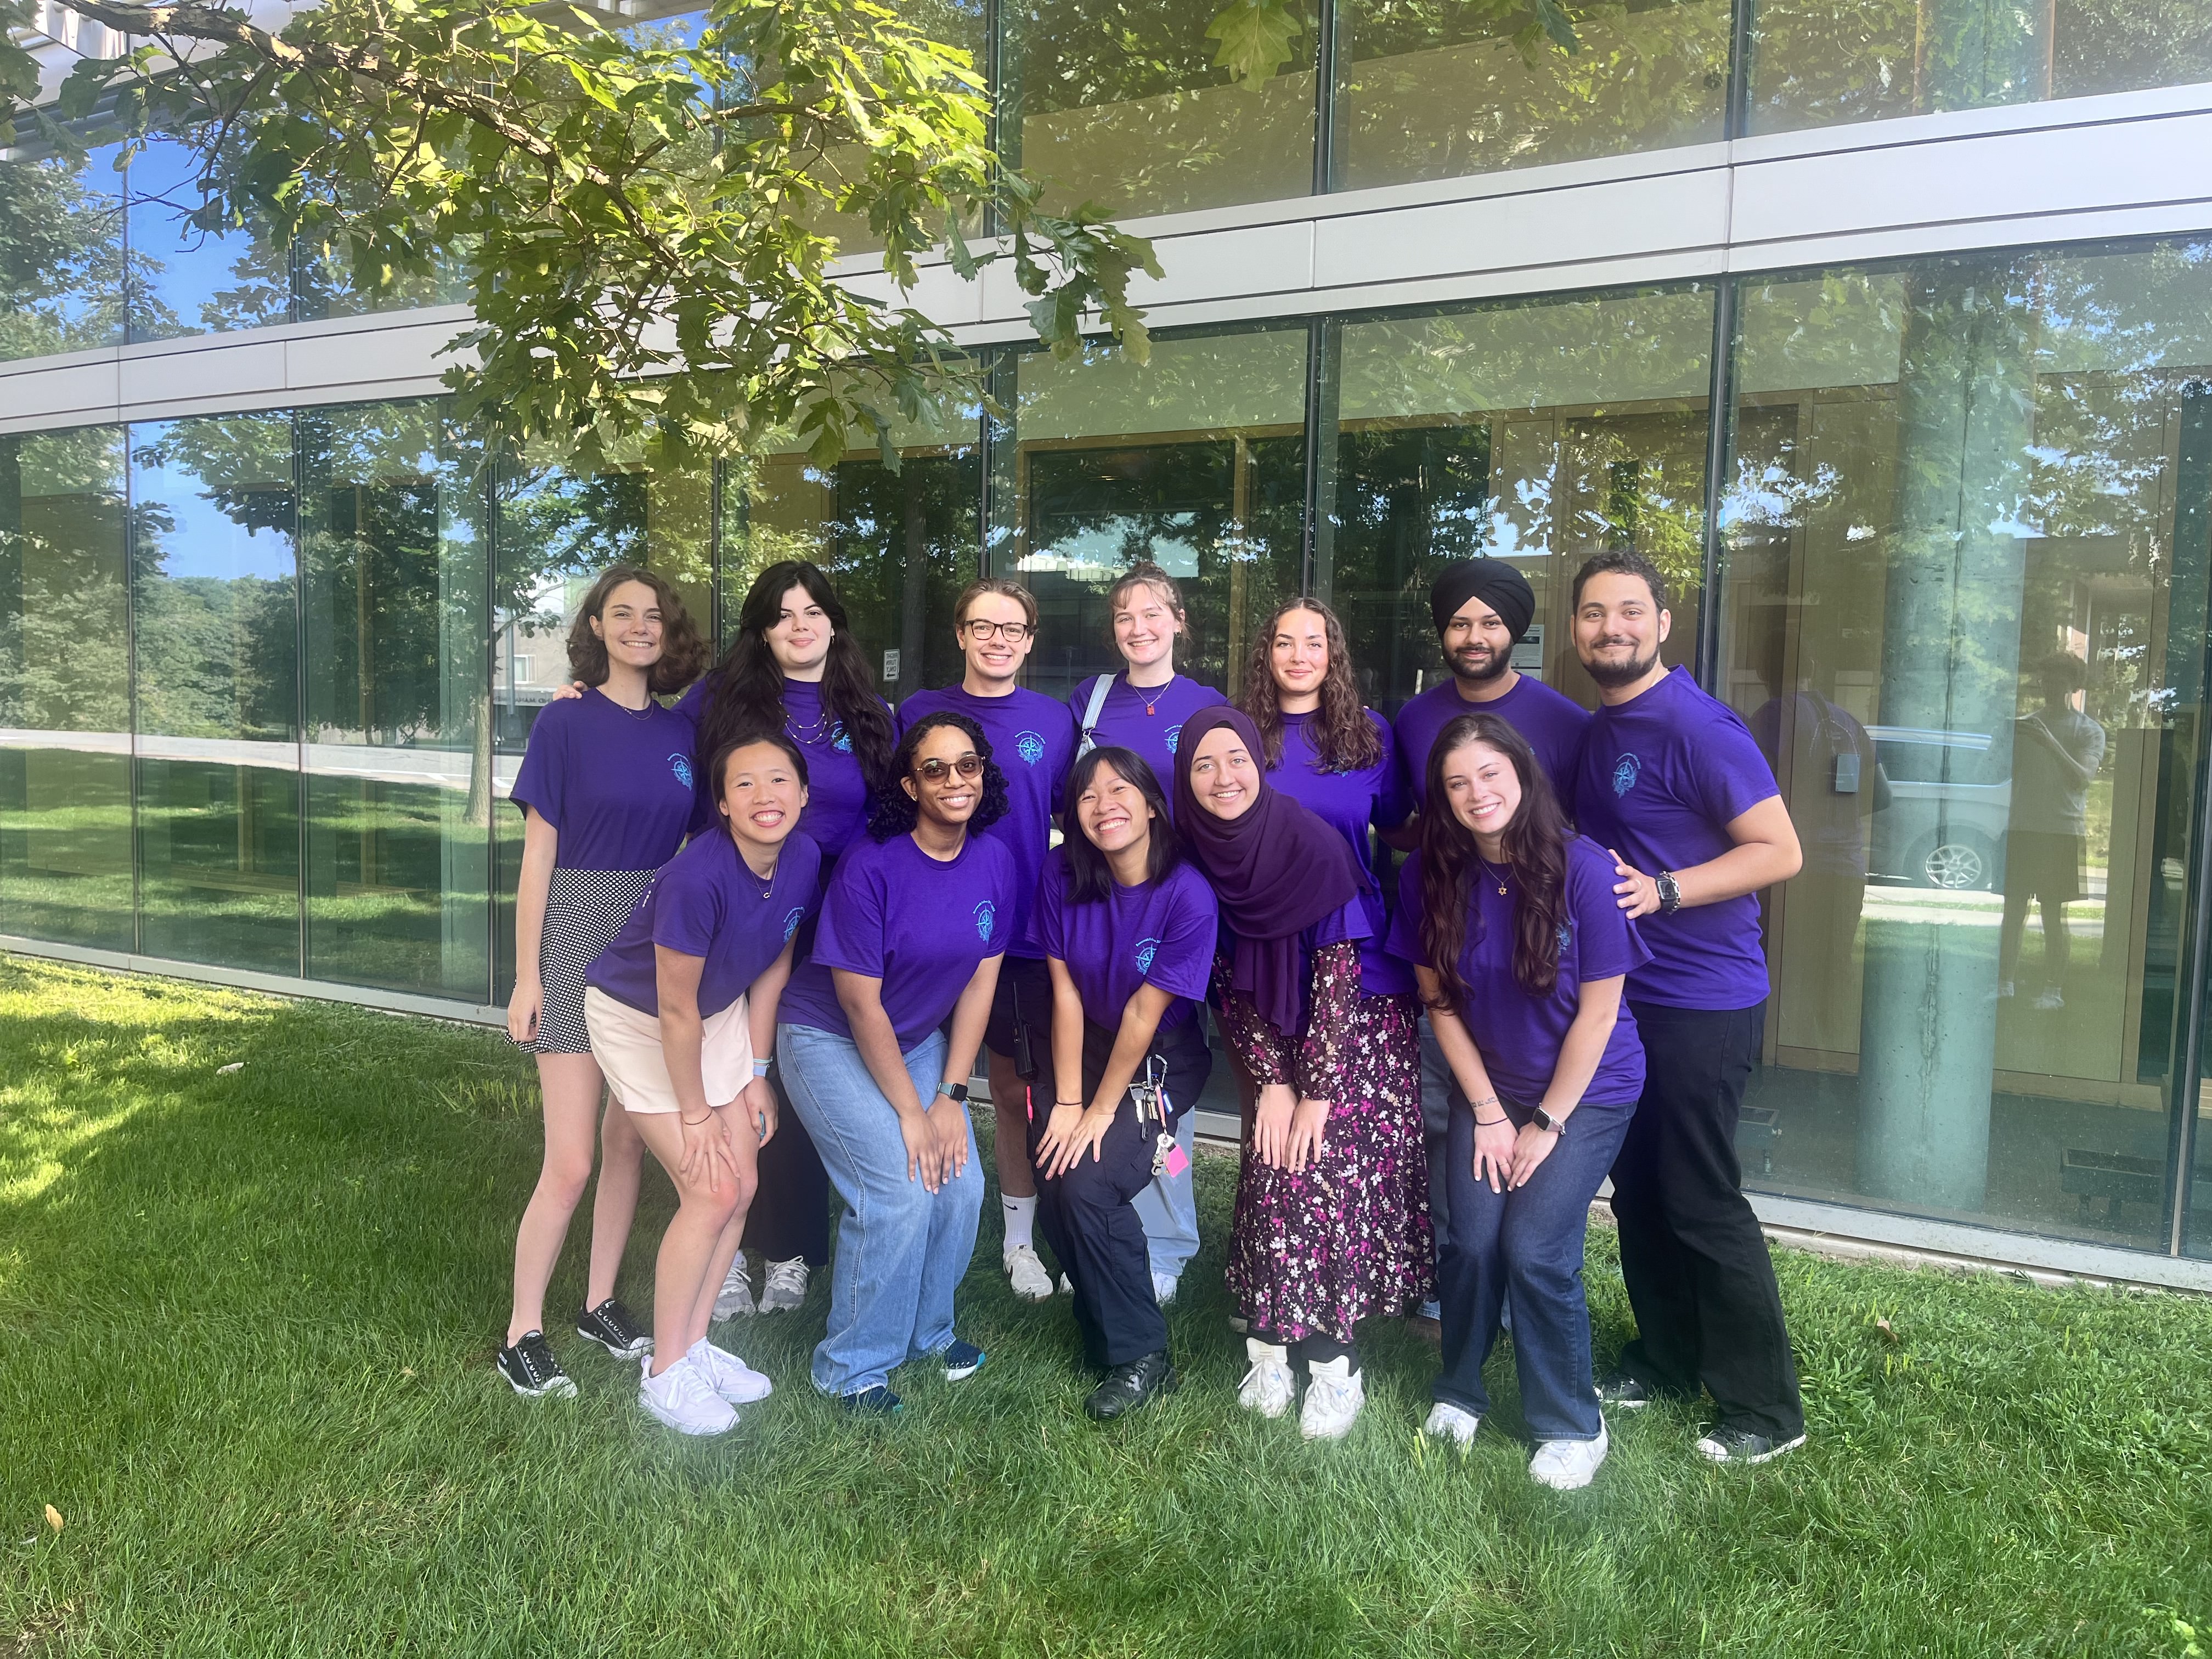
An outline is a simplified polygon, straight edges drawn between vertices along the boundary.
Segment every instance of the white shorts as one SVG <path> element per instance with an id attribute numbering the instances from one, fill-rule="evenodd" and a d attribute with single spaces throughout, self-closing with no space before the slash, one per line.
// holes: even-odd
<path id="1" fill-rule="evenodd" d="M 629 1112 L 645 1114 L 677 1113 L 680 1107 L 665 1060 L 659 1019 L 610 996 L 595 986 L 586 988 L 583 1010 L 592 1052 L 617 1101 Z M 703 1021 L 701 1060 L 702 1080 L 708 1103 L 718 1108 L 732 1103 L 751 1078 L 754 1058 L 750 1047 L 747 999 L 741 995 L 732 1005 Z"/>

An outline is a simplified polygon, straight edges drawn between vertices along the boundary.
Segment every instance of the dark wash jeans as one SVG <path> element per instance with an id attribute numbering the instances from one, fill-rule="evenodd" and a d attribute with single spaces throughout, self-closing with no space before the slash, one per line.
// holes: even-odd
<path id="1" fill-rule="evenodd" d="M 1657 1391 L 1693 1397 L 1701 1386 L 1717 1402 L 1721 1425 L 1788 1440 L 1803 1432 L 1802 1401 L 1771 1259 L 1755 1214 L 1741 1193 L 1735 1133 L 1742 1096 L 1759 1049 L 1765 1004 L 1733 1011 L 1690 1010 L 1633 1000 L 1629 1004 L 1644 1046 L 1647 1073 L 1644 1094 L 1612 1170 L 1622 1273 L 1640 1334 L 1620 1355 L 1620 1370 Z"/>
<path id="2" fill-rule="evenodd" d="M 1525 1420 L 1537 1440 L 1585 1441 L 1597 1438 L 1601 1425 L 1592 1370 L 1590 1327 L 1583 1272 L 1589 1207 L 1613 1161 L 1636 1109 L 1632 1103 L 1583 1103 L 1571 1114 L 1559 1143 L 1522 1188 L 1498 1194 L 1473 1173 L 1474 1119 L 1459 1091 L 1454 1087 L 1444 1159 L 1450 1204 L 1439 1261 L 1443 1369 L 1433 1388 L 1433 1398 L 1480 1416 L 1490 1408 L 1480 1371 L 1499 1334 L 1500 1316 L 1510 1294 L 1515 1360 Z M 1533 1116 L 1534 1103 L 1500 1103 L 1518 1129 Z"/>
<path id="3" fill-rule="evenodd" d="M 1134 1106 L 1125 1091 L 1096 1162 L 1087 1153 L 1057 1178 L 1047 1180 L 1039 1170 L 1037 1221 L 1052 1251 L 1073 1286 L 1074 1311 L 1088 1362 L 1100 1369 L 1122 1365 L 1168 1347 L 1167 1323 L 1153 1291 L 1146 1234 L 1133 1200 L 1152 1187 L 1156 1123 L 1137 1124 Z M 1152 1049 L 1164 1062 L 1170 1102 L 1188 1106 L 1202 1092 L 1212 1060 L 1199 1021 L 1193 1020 L 1156 1036 Z M 1086 1021 L 1083 1066 L 1085 1102 L 1097 1085 L 1115 1040 L 1115 1032 Z M 1033 1111 L 1028 1132 L 1032 1160 L 1050 1120 L 1050 1105 Z M 1036 1091 L 1048 1103 L 1054 1089 Z"/>

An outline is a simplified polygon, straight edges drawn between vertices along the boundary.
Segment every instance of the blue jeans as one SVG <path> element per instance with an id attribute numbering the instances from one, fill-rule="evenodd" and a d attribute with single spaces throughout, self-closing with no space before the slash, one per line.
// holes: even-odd
<path id="1" fill-rule="evenodd" d="M 1474 1114 L 1455 1098 L 1447 1137 L 1445 1168 L 1451 1203 L 1439 1261 L 1443 1364 L 1432 1397 L 1480 1416 L 1490 1409 L 1481 1370 L 1498 1335 L 1500 1316 L 1510 1293 L 1515 1358 L 1525 1420 L 1538 1440 L 1586 1441 L 1597 1438 L 1602 1428 L 1592 1370 L 1590 1328 L 1583 1273 L 1589 1207 L 1613 1161 L 1636 1109 L 1634 1103 L 1583 1103 L 1575 1109 L 1553 1152 L 1522 1188 L 1500 1194 L 1474 1176 Z M 1504 1109 L 1517 1127 L 1528 1121 L 1534 1108 L 1504 1101 Z"/>
<path id="2" fill-rule="evenodd" d="M 895 1111 L 867 1069 L 856 1043 L 809 1026 L 778 1025 L 778 1065 L 792 1106 L 805 1126 L 843 1206 L 832 1267 L 832 1294 L 825 1337 L 816 1349 L 811 1372 L 817 1389 L 842 1397 L 884 1384 L 896 1366 L 939 1352 L 954 1340 L 954 1293 L 973 1256 L 985 1186 L 971 1128 L 965 1172 L 949 1178 L 934 1195 L 907 1174 L 907 1153 Z M 945 1038 L 934 1031 L 903 1056 L 918 1096 L 928 1103 L 943 1080 Z"/>
<path id="3" fill-rule="evenodd" d="M 1179 1176 L 1157 1175 L 1131 1200 L 1146 1236 L 1149 1266 L 1152 1273 L 1177 1279 L 1198 1249 L 1200 1242 L 1194 1190 L 1194 1166 L 1188 1165 Z M 1177 1140 L 1187 1158 L 1192 1155 L 1194 1144 L 1195 1113 L 1184 1109 L 1177 1128 Z"/>

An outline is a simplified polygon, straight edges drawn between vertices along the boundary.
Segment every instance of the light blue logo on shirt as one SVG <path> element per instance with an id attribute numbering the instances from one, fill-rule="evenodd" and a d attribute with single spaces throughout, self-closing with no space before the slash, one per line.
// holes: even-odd
<path id="1" fill-rule="evenodd" d="M 973 913 L 981 939 L 988 944 L 993 937 L 995 915 L 995 905 L 992 901 L 986 899 L 979 902 Z"/>
<path id="2" fill-rule="evenodd" d="M 690 790 L 694 785 L 694 775 L 690 757 L 678 752 L 671 754 L 668 758 L 674 778 L 684 789 Z"/>
<path id="3" fill-rule="evenodd" d="M 785 918 L 781 937 L 787 942 L 790 941 L 804 916 L 805 908 L 801 906 L 792 908 Z"/>
<path id="4" fill-rule="evenodd" d="M 1153 963 L 1160 940 L 1148 938 L 1140 941 L 1136 947 L 1134 957 L 1135 963 L 1140 974 L 1148 973 Z"/>
<path id="5" fill-rule="evenodd" d="M 1182 727 L 1179 724 L 1167 729 L 1165 733 L 1166 745 L 1170 754 L 1174 756 L 1177 751 L 1180 733 Z"/>
<path id="6" fill-rule="evenodd" d="M 1021 758 L 1028 764 L 1033 767 L 1040 762 L 1045 754 L 1046 744 L 1040 734 L 1031 731 L 1023 731 L 1016 736 L 1015 747 Z"/>
<path id="7" fill-rule="evenodd" d="M 830 741 L 832 748 L 842 753 L 853 753 L 853 743 L 843 724 L 841 720 L 833 726 Z"/>
<path id="8" fill-rule="evenodd" d="M 1632 753 L 1624 753 L 1616 762 L 1612 778 L 1613 789 L 1617 796 L 1625 795 L 1637 782 L 1641 769 L 1640 759 Z"/>

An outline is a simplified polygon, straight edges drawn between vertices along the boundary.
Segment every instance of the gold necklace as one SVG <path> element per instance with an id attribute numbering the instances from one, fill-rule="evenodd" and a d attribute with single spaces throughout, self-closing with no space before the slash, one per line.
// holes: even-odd
<path id="1" fill-rule="evenodd" d="M 1485 878 L 1496 883 L 1498 894 L 1502 897 L 1507 895 L 1506 876 L 1494 873 L 1481 855 L 1478 854 L 1477 860 L 1483 872 Z"/>

